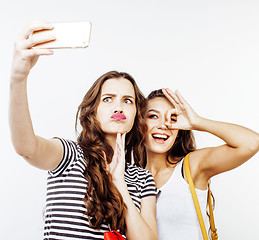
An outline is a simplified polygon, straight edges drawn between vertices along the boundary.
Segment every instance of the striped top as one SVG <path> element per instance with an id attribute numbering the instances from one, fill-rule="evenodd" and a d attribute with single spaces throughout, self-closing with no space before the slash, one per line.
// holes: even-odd
<path id="1" fill-rule="evenodd" d="M 83 200 L 85 196 L 87 184 L 87 181 L 84 176 L 84 172 L 86 167 L 86 163 L 83 151 L 77 143 L 69 140 L 60 139 L 63 145 L 64 153 L 62 160 L 56 169 L 48 172 L 47 189 L 47 194 L 45 214 L 44 240 L 64 240 L 89 239 L 93 240 L 100 239 L 104 239 L 104 232 L 109 230 L 108 225 L 104 223 L 102 224 L 100 229 L 94 229 L 89 226 L 88 217 L 86 214 L 86 208 Z M 141 199 L 150 196 L 156 196 L 158 191 L 155 186 L 154 180 L 151 174 L 145 170 L 128 164 L 124 175 L 128 190 L 131 197 L 138 210 L 140 211 L 141 203 Z"/>

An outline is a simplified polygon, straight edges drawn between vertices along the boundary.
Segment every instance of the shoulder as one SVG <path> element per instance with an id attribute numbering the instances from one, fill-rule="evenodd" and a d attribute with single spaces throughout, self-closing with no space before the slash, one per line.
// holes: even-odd
<path id="1" fill-rule="evenodd" d="M 125 177 L 132 181 L 133 181 L 142 188 L 152 187 L 155 188 L 155 183 L 154 179 L 152 175 L 149 171 L 139 167 L 133 165 L 127 164 L 127 167 L 125 173 Z"/>
<path id="2" fill-rule="evenodd" d="M 53 138 L 53 141 L 57 141 L 58 143 L 58 141 L 62 144 L 64 152 L 65 151 L 75 151 L 79 153 L 83 153 L 83 150 L 77 142 L 73 140 L 57 137 Z"/>
<path id="3" fill-rule="evenodd" d="M 142 178 L 146 178 L 145 179 L 150 176 L 152 177 L 151 173 L 149 171 L 137 166 L 133 165 L 127 163 L 126 173 L 130 174 L 128 175 L 133 175 L 138 176 Z"/>
<path id="4" fill-rule="evenodd" d="M 55 169 L 54 169 L 50 171 L 49 172 L 52 177 L 57 176 L 63 173 L 67 170 L 71 170 L 76 163 L 78 162 L 82 162 L 81 166 L 82 165 L 85 165 L 84 154 L 82 149 L 77 142 L 72 140 L 56 137 L 51 141 L 56 142 L 56 143 L 61 145 L 63 153 L 61 154 L 63 155 L 61 160 Z"/>

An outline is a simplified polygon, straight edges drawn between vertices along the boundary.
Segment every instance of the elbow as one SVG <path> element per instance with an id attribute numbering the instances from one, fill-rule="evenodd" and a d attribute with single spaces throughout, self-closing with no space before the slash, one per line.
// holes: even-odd
<path id="1" fill-rule="evenodd" d="M 14 147 L 16 153 L 20 156 L 26 159 L 29 159 L 31 155 L 32 157 L 33 153 L 30 151 L 21 147 Z"/>
<path id="2" fill-rule="evenodd" d="M 158 240 L 158 236 L 159 235 L 155 234 L 152 230 L 149 235 L 148 233 L 148 236 L 144 239 L 149 240 Z M 142 239 L 143 239 L 143 238 L 142 237 Z"/>
<path id="3" fill-rule="evenodd" d="M 255 144 L 254 149 L 255 153 L 257 153 L 259 150 L 259 134 L 256 135 L 255 143 L 254 146 Z"/>
<path id="4" fill-rule="evenodd" d="M 150 231 L 148 232 L 144 232 L 138 233 L 136 236 L 134 232 L 133 236 L 132 234 L 126 234 L 127 238 L 127 239 L 132 240 L 130 239 L 139 240 L 158 240 L 158 235 L 153 232 L 154 231 Z"/>
<path id="5" fill-rule="evenodd" d="M 154 240 L 158 240 L 158 236 L 156 235 L 154 235 L 152 239 Z"/>
<path id="6" fill-rule="evenodd" d="M 256 134 L 254 141 L 251 143 L 249 149 L 252 155 L 256 154 L 259 150 L 259 134 Z"/>
<path id="7" fill-rule="evenodd" d="M 36 143 L 32 143 L 30 144 L 13 144 L 15 152 L 20 156 L 21 156 L 26 159 L 27 159 L 33 156 L 35 152 L 36 147 Z"/>
<path id="8" fill-rule="evenodd" d="M 259 150 L 259 134 L 256 134 L 254 138 L 251 140 L 253 141 L 249 141 L 249 142 L 245 149 L 246 153 L 247 154 L 251 157 L 256 154 Z"/>

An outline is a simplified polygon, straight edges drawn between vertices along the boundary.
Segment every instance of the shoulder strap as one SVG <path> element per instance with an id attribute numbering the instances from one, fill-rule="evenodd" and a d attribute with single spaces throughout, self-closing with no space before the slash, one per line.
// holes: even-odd
<path id="1" fill-rule="evenodd" d="M 189 164 L 189 155 L 188 153 L 185 157 L 184 161 L 186 176 L 187 174 L 187 179 L 191 192 L 197 215 L 199 222 L 202 234 L 204 240 L 209 240 L 206 228 L 204 222 L 200 207 L 195 189 L 193 181 L 191 176 Z M 212 233 L 211 234 L 212 240 L 216 240 L 219 238 L 218 237 L 215 226 L 213 212 L 211 197 L 210 191 L 210 187 L 208 184 L 208 198 L 210 217 L 210 221 L 211 229 Z"/>
<path id="2" fill-rule="evenodd" d="M 208 185 L 208 201 L 209 207 L 210 219 L 211 235 L 212 240 L 216 240 L 218 239 L 217 230 L 215 226 L 214 217 L 212 203 L 211 197 L 210 186 L 210 182 Z"/>

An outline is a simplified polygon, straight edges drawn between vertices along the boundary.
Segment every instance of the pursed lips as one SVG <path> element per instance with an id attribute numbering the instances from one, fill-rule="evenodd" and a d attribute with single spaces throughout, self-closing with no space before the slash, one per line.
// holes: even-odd
<path id="1" fill-rule="evenodd" d="M 120 113 L 115 113 L 117 114 L 113 114 L 111 117 L 112 119 L 117 120 L 125 120 L 126 118 L 126 116 L 124 114 Z"/>

